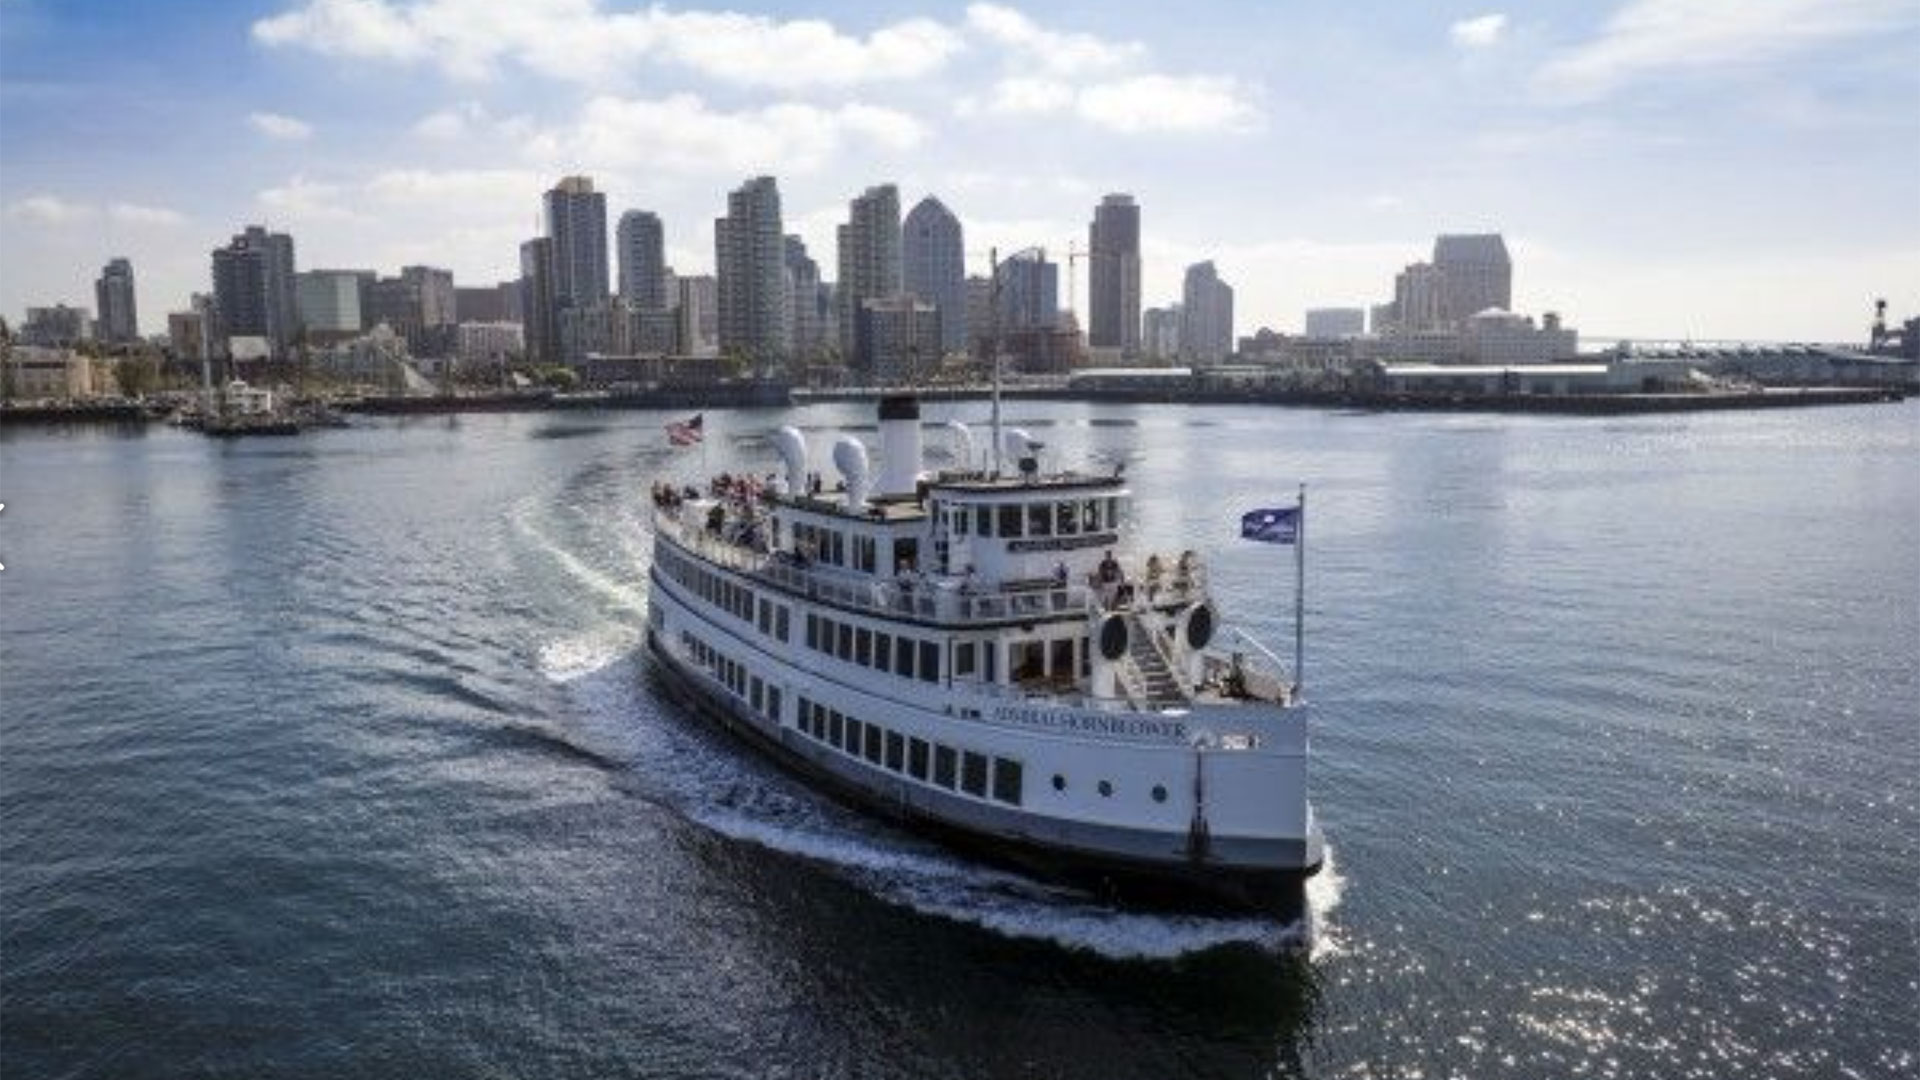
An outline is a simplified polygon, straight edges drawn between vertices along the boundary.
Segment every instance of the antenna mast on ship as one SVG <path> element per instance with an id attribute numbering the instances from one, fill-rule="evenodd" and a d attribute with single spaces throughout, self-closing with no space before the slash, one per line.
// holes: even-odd
<path id="1" fill-rule="evenodd" d="M 1002 465 L 1001 434 L 1001 344 L 999 303 L 1001 286 L 998 268 L 997 247 L 990 247 L 989 310 L 991 329 L 990 341 L 991 385 L 991 450 L 992 472 L 996 476 L 1000 473 Z"/>

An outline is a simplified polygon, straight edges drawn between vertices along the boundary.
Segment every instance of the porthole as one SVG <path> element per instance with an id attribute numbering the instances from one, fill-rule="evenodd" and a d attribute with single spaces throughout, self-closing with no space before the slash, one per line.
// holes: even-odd
<path id="1" fill-rule="evenodd" d="M 1162 785 L 1157 784 L 1152 788 L 1151 795 L 1152 799 L 1157 803 L 1163 803 L 1167 800 L 1168 794 L 1166 788 Z"/>
<path id="2" fill-rule="evenodd" d="M 1052 777 L 1051 783 L 1054 790 L 1059 791 L 1064 791 L 1066 787 L 1066 780 L 1064 775 L 1056 773 Z"/>
<path id="3" fill-rule="evenodd" d="M 1100 795 L 1104 797 L 1111 797 L 1113 789 L 1111 782 L 1103 779 L 1098 783 L 1097 788 Z"/>

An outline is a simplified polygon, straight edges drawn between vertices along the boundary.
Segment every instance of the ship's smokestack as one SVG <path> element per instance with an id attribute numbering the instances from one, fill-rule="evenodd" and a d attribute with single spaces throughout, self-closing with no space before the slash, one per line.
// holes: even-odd
<path id="1" fill-rule="evenodd" d="M 915 494 L 918 478 L 922 465 L 922 446 L 919 403 L 912 395 L 890 395 L 880 399 L 878 412 L 880 439 L 881 466 L 877 493 L 882 496 L 910 496 Z"/>
<path id="2" fill-rule="evenodd" d="M 790 494 L 797 496 L 807 494 L 807 451 L 804 436 L 793 426 L 782 426 L 773 433 L 772 441 L 785 466 L 787 489 Z"/>
<path id="3" fill-rule="evenodd" d="M 867 452 L 863 444 L 856 437 L 843 435 L 836 441 L 832 453 L 833 461 L 844 478 L 846 489 L 846 506 L 848 510 L 856 512 L 863 510 L 866 500 L 869 481 L 869 468 Z"/>

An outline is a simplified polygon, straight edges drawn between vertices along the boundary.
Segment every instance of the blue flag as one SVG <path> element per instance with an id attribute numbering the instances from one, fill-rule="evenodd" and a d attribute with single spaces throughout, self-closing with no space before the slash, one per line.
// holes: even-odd
<path id="1" fill-rule="evenodd" d="M 1300 507 L 1286 507 L 1254 510 L 1242 516 L 1241 523 L 1241 538 L 1269 543 L 1284 544 L 1294 544 L 1298 541 L 1301 513 Z"/>

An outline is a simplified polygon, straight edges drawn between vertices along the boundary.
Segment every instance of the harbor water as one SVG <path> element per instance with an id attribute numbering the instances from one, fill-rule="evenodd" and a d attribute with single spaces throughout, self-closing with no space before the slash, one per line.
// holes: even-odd
<path id="1" fill-rule="evenodd" d="M 707 412 L 704 446 L 670 449 L 659 412 L 380 418 L 295 439 L 220 442 L 161 428 L 0 429 L 0 1073 L 8 1077 L 1907 1077 L 1920 1070 L 1920 404 L 1631 418 L 1377 414 L 1287 409 L 1017 403 L 1008 412 L 1062 463 L 1127 470 L 1143 545 L 1205 553 L 1228 614 L 1284 656 L 1293 644 L 1293 551 L 1236 540 L 1239 515 L 1309 488 L 1306 688 L 1315 742 L 1312 787 L 1331 862 L 1310 888 L 1311 924 L 1126 912 L 963 859 L 815 794 L 673 706 L 642 657 L 651 482 L 774 467 L 766 432 L 796 422 L 820 454 L 842 428 L 873 436 L 870 406 Z M 985 403 L 929 404 L 926 419 L 985 422 Z"/>

